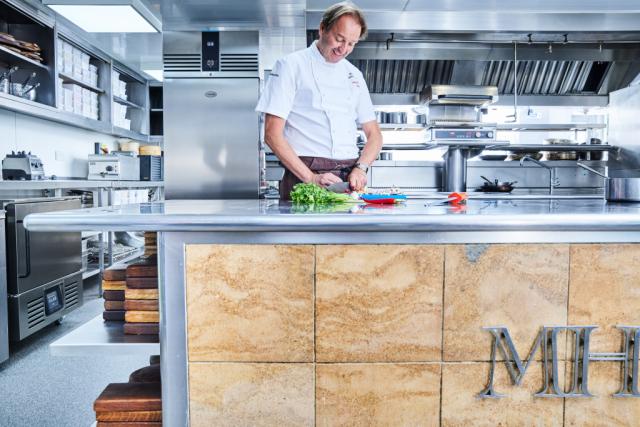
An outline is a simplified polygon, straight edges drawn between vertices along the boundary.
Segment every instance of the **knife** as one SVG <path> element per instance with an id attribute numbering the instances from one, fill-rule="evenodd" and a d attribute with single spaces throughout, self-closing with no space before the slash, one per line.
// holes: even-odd
<path id="1" fill-rule="evenodd" d="M 328 190 L 335 193 L 347 193 L 352 191 L 348 182 L 339 182 L 341 183 L 336 183 L 328 185 L 326 188 Z"/>

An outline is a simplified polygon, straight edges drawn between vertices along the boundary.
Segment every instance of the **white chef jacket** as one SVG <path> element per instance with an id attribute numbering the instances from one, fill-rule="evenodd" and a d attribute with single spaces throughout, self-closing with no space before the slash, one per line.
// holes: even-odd
<path id="1" fill-rule="evenodd" d="M 361 72 L 344 58 L 337 63 L 326 62 L 314 42 L 309 48 L 292 53 L 277 61 L 268 79 L 267 84 L 256 107 L 256 111 L 271 114 L 285 119 L 284 136 L 298 156 L 322 157 L 339 160 L 357 158 L 356 134 L 357 124 L 365 123 L 376 119 L 369 92 Z"/>

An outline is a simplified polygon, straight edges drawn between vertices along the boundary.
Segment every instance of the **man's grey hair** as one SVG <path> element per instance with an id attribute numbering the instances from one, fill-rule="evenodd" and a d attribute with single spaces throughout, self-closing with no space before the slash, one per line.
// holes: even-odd
<path id="1" fill-rule="evenodd" d="M 338 19 L 345 15 L 353 17 L 358 22 L 361 27 L 361 31 L 359 39 L 362 40 L 367 36 L 367 25 L 362 10 L 353 3 L 349 1 L 344 1 L 333 5 L 326 9 L 323 15 L 320 25 L 323 30 L 326 31 L 330 30 L 333 25 L 338 21 Z"/>

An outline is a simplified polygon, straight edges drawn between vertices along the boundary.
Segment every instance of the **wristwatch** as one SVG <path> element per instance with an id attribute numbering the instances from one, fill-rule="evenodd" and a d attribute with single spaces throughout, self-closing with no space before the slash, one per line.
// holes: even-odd
<path id="1" fill-rule="evenodd" d="M 356 162 L 355 168 L 357 168 L 361 170 L 366 174 L 367 173 L 369 169 L 369 165 L 363 162 L 358 162 L 357 164 Z"/>

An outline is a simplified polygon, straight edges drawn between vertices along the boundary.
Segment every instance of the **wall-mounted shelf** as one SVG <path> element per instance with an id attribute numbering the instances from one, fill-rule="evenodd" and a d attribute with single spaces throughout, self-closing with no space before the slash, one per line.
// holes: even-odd
<path id="1" fill-rule="evenodd" d="M 82 275 L 83 280 L 85 280 L 96 275 L 100 273 L 100 269 L 98 268 L 94 268 L 96 269 L 92 269 L 84 271 Z"/>
<path id="2" fill-rule="evenodd" d="M 104 90 L 82 81 L 64 73 L 60 72 L 59 76 L 64 82 L 65 83 L 72 83 L 97 93 L 102 94 L 106 92 Z"/>
<path id="3" fill-rule="evenodd" d="M 407 131 L 419 131 L 425 129 L 425 125 L 421 124 L 401 124 L 387 123 L 379 124 L 380 129 L 383 130 Z"/>
<path id="4" fill-rule="evenodd" d="M 92 119 L 76 114 L 70 112 L 66 112 L 50 106 L 11 95 L 0 93 L 0 107 L 8 110 L 59 123 L 106 134 L 134 139 L 143 142 L 148 142 L 149 136 L 144 134 L 111 125 L 110 123 Z"/>
<path id="5" fill-rule="evenodd" d="M 23 68 L 29 68 L 29 66 L 34 66 L 43 69 L 48 70 L 47 66 L 39 62 L 24 56 L 5 47 L 0 44 L 0 62 L 6 63 L 12 65 L 17 65 Z"/>
<path id="6" fill-rule="evenodd" d="M 556 144 L 552 145 L 550 144 L 546 145 L 536 144 L 522 144 L 518 145 L 513 145 L 491 146 L 486 147 L 485 150 L 495 151 L 526 152 L 535 152 L 539 151 L 554 152 L 596 152 L 614 151 L 618 149 L 618 147 L 609 145 L 597 145 L 575 144 L 566 144 L 562 145 Z"/>
<path id="7" fill-rule="evenodd" d="M 149 110 L 152 112 L 163 112 L 163 108 L 153 108 Z"/>
<path id="8" fill-rule="evenodd" d="M 112 134 L 115 136 L 134 139 L 144 142 L 148 142 L 149 136 L 127 129 L 116 126 L 112 126 Z"/>
<path id="9" fill-rule="evenodd" d="M 593 123 L 589 124 L 585 123 L 576 123 L 554 124 L 526 124 L 506 123 L 506 124 L 497 124 L 497 130 L 506 131 L 579 131 L 591 129 L 603 129 L 607 126 L 602 123 Z"/>
<path id="10" fill-rule="evenodd" d="M 113 100 L 118 103 L 129 107 L 139 109 L 143 109 L 143 107 L 132 102 L 116 96 L 113 96 Z"/>

